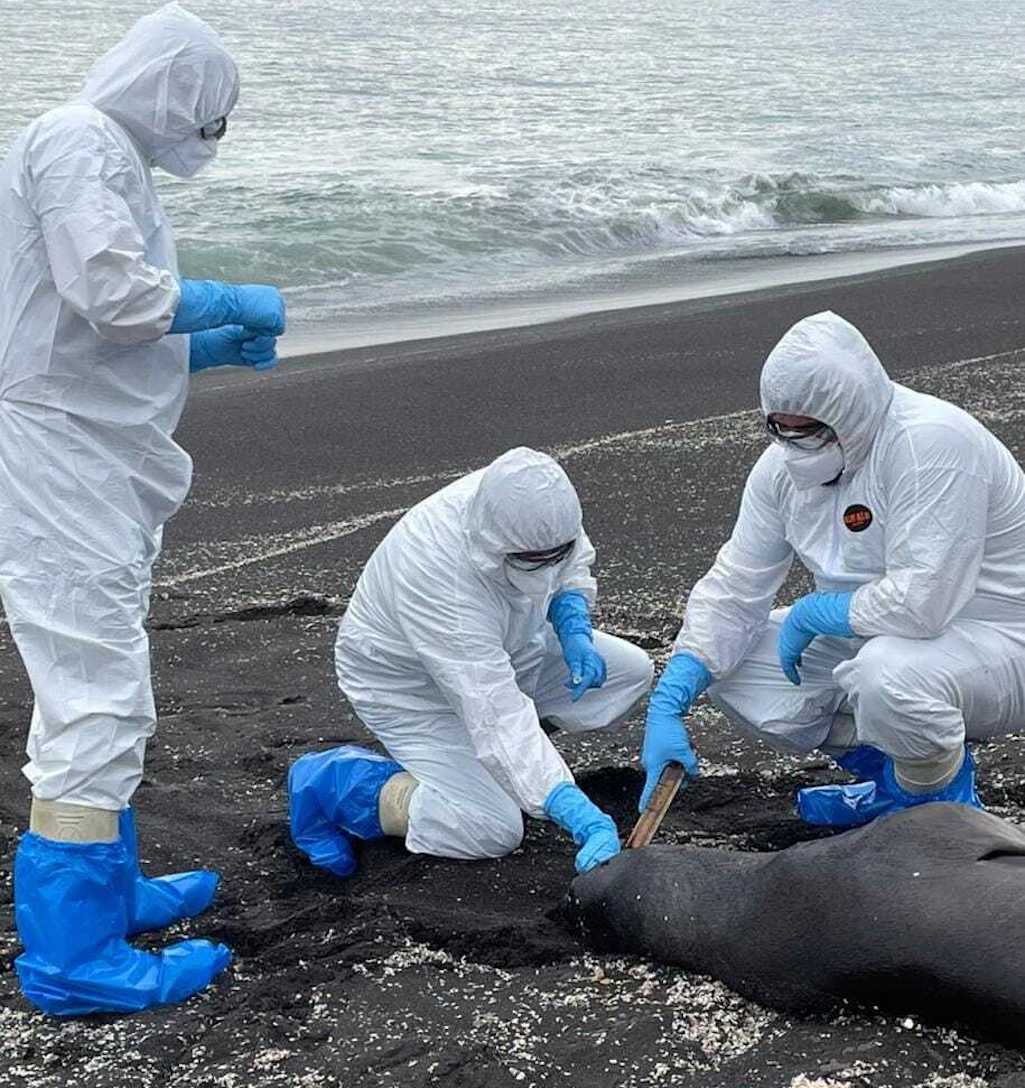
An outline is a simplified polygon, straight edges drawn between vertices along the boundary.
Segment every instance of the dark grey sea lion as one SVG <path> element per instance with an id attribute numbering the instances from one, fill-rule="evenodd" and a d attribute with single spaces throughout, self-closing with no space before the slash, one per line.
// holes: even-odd
<path id="1" fill-rule="evenodd" d="M 748 999 L 793 1013 L 826 1012 L 845 999 L 972 1025 L 988 1033 L 1025 1041 L 1025 833 L 994 815 L 956 804 L 927 804 L 834 837 L 800 844 L 775 853 L 748 853 L 689 847 L 653 847 L 621 853 L 611 863 L 574 880 L 568 910 L 593 945 L 602 949 L 631 952 L 719 979 Z"/>

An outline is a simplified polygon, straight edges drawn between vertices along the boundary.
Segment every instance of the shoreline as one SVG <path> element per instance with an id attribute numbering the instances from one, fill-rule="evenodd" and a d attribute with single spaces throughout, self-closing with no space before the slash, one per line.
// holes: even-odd
<path id="1" fill-rule="evenodd" d="M 308 360 L 371 348 L 382 348 L 510 332 L 581 321 L 593 321 L 632 311 L 647 311 L 662 307 L 700 306 L 722 300 L 751 299 L 806 288 L 838 287 L 870 277 L 896 275 L 1025 249 L 1025 240 L 1004 242 L 946 243 L 918 247 L 789 257 L 747 258 L 723 262 L 717 273 L 692 282 L 680 280 L 666 284 L 670 276 L 649 276 L 617 290 L 609 290 L 598 283 L 555 299 L 546 299 L 540 289 L 534 299 L 514 296 L 504 302 L 441 306 L 427 313 L 398 313 L 391 321 L 359 322 L 355 331 L 298 332 L 279 344 L 281 361 Z"/>

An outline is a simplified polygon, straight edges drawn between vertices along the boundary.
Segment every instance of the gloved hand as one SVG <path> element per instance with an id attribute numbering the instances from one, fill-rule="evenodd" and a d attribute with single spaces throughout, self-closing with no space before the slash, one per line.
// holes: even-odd
<path id="1" fill-rule="evenodd" d="M 683 720 L 694 701 L 712 682 L 712 677 L 705 665 L 691 654 L 685 652 L 672 656 L 649 700 L 641 758 L 646 774 L 646 779 L 638 808 L 642 813 L 646 808 L 664 767 L 670 762 L 679 762 L 691 778 L 699 775 L 699 767 Z"/>
<path id="2" fill-rule="evenodd" d="M 802 654 L 818 634 L 850 638 L 857 637 L 850 625 L 849 614 L 853 593 L 831 593 L 815 592 L 798 599 L 788 613 L 780 629 L 778 637 L 778 654 L 781 667 L 788 679 L 797 686 L 801 683 L 797 667 L 801 662 Z"/>
<path id="3" fill-rule="evenodd" d="M 580 592 L 568 590 L 557 594 L 552 600 L 548 610 L 548 618 L 557 634 L 570 675 L 565 685 L 571 692 L 571 699 L 575 704 L 588 689 L 602 687 L 607 677 L 606 662 L 594 648 L 592 629 L 587 600 Z"/>
<path id="4" fill-rule="evenodd" d="M 581 846 L 574 861 L 578 873 L 587 872 L 618 854 L 621 848 L 617 831 L 613 820 L 590 801 L 580 788 L 571 782 L 563 782 L 553 789 L 544 803 L 544 810 L 547 816 L 572 835 L 576 843 Z"/>
<path id="5" fill-rule="evenodd" d="M 571 634 L 561 640 L 564 658 L 570 673 L 569 677 L 564 686 L 571 691 L 571 701 L 575 703 L 591 688 L 600 688 L 605 682 L 607 675 L 606 663 L 603 658 L 595 649 L 591 637 L 580 634 Z"/>
<path id="6" fill-rule="evenodd" d="M 182 279 L 180 283 L 181 299 L 170 329 L 171 334 L 194 332 L 232 324 L 245 326 L 252 335 L 280 336 L 286 329 L 285 301 L 276 287 L 265 285 L 229 284 L 211 280 L 194 280 Z"/>
<path id="7" fill-rule="evenodd" d="M 190 337 L 190 372 L 223 365 L 248 366 L 258 371 L 268 370 L 277 365 L 276 340 L 273 336 L 255 335 L 241 325 L 227 325 L 219 328 L 192 333 Z"/>

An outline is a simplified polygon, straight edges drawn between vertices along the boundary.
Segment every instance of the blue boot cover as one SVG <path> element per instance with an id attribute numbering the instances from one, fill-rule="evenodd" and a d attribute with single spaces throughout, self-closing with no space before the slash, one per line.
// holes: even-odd
<path id="1" fill-rule="evenodd" d="M 805 822 L 822 826 L 851 827 L 864 825 L 882 815 L 929 802 L 959 802 L 982 810 L 975 788 L 975 762 L 969 750 L 965 749 L 964 761 L 955 778 L 941 789 L 923 794 L 906 792 L 896 781 L 892 759 L 884 757 L 882 772 L 875 780 L 855 783 L 851 786 L 810 788 L 798 791 L 798 813 Z"/>
<path id="2" fill-rule="evenodd" d="M 859 780 L 879 780 L 882 775 L 886 758 L 880 750 L 867 745 L 860 745 L 835 757 L 835 762 L 845 770 Z M 822 787 L 827 790 L 833 787 Z"/>
<path id="3" fill-rule="evenodd" d="M 798 814 L 805 824 L 813 824 L 819 827 L 855 827 L 867 823 L 872 817 L 862 818 L 863 807 L 873 803 L 877 786 L 882 779 L 882 769 L 886 763 L 886 755 L 866 744 L 861 744 L 854 749 L 832 758 L 847 772 L 860 780 L 848 786 L 814 786 L 798 792 Z"/>
<path id="4" fill-rule="evenodd" d="M 834 785 L 800 789 L 797 794 L 797 812 L 803 822 L 817 826 L 844 828 L 856 827 L 869 822 L 882 810 L 879 806 L 884 803 L 877 781 L 869 780 L 847 785 Z"/>
<path id="5" fill-rule="evenodd" d="M 923 794 L 911 793 L 903 789 L 896 781 L 892 759 L 886 758 L 882 785 L 893 800 L 893 809 L 905 808 L 924 803 L 935 802 L 959 803 L 983 810 L 983 806 L 976 792 L 975 771 L 975 761 L 970 751 L 965 747 L 963 762 L 956 776 L 945 786 L 938 790 Z"/>
<path id="6" fill-rule="evenodd" d="M 387 780 L 403 769 L 398 763 L 358 746 L 346 745 L 325 752 L 305 754 L 290 767 L 288 782 L 291 833 L 294 843 L 314 864 L 342 877 L 350 876 L 356 870 L 356 858 L 346 835 L 366 840 L 384 837 L 377 810 L 381 790 Z"/>
<path id="7" fill-rule="evenodd" d="M 129 894 L 135 866 L 121 842 L 84 844 L 54 842 L 30 832 L 23 836 L 16 852 L 14 877 L 15 921 L 25 950 L 14 962 L 25 997 L 44 1012 L 62 1017 L 104 1012 L 136 1012 L 155 1005 L 177 1003 L 205 988 L 232 960 L 228 947 L 199 940 L 184 941 L 156 954 L 136 950 L 126 942 Z"/>
<path id="8" fill-rule="evenodd" d="M 122 810 L 119 819 L 120 837 L 131 862 L 134 877 L 130 884 L 127 936 L 163 928 L 183 919 L 194 917 L 208 908 L 214 897 L 220 878 L 217 873 L 203 870 L 174 874 L 152 879 L 145 878 L 139 868 L 136 830 L 133 809 L 129 807 Z"/>
<path id="9" fill-rule="evenodd" d="M 854 784 L 812 787 L 799 790 L 797 796 L 798 815 L 804 822 L 818 826 L 839 827 L 851 827 L 868 821 L 859 816 L 861 808 L 875 796 L 875 788 L 882 779 L 886 757 L 878 749 L 865 745 L 861 745 L 832 758 L 845 770 L 860 780 Z"/>

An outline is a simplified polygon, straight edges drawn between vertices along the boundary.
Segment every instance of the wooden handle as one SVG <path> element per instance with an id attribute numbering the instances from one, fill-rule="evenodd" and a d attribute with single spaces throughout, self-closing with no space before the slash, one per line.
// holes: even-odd
<path id="1" fill-rule="evenodd" d="M 664 768 L 647 806 L 634 827 L 625 845 L 628 850 L 649 845 L 659 828 L 674 798 L 686 779 L 686 774 L 682 765 L 676 762 L 670 762 Z"/>

